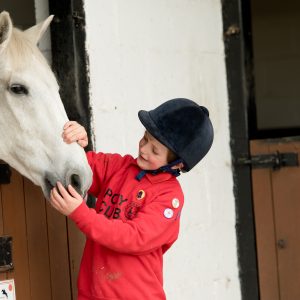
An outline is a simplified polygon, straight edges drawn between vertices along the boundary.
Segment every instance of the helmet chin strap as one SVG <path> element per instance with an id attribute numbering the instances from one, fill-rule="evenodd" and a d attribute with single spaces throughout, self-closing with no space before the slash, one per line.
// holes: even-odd
<path id="1" fill-rule="evenodd" d="M 156 175 L 162 173 L 169 173 L 174 176 L 176 177 L 180 175 L 181 173 L 180 169 L 172 169 L 172 167 L 178 164 L 183 162 L 182 159 L 178 159 L 170 163 L 155 170 L 141 170 L 135 178 L 139 181 L 148 173 L 154 175 Z"/>

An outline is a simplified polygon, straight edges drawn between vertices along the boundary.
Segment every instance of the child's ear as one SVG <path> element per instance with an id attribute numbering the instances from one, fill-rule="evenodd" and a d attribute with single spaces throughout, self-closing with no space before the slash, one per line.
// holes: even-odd
<path id="1" fill-rule="evenodd" d="M 182 169 L 184 166 L 185 165 L 181 162 L 177 164 L 170 168 L 173 169 Z"/>

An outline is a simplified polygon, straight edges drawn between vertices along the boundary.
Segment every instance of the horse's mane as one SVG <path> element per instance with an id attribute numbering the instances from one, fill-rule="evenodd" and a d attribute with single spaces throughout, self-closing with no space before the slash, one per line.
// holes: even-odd
<path id="1" fill-rule="evenodd" d="M 12 35 L 7 48 L 6 51 L 7 55 L 9 56 L 11 61 L 15 67 L 21 67 L 26 65 L 32 59 L 29 59 L 33 54 L 38 60 L 41 63 L 48 65 L 47 61 L 46 60 L 42 54 L 34 44 L 26 38 L 22 31 L 16 28 L 13 28 Z"/>

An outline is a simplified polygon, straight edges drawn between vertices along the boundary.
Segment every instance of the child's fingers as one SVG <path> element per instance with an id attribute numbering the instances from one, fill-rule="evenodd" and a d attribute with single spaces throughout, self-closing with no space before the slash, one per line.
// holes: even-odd
<path id="1" fill-rule="evenodd" d="M 84 148 L 88 145 L 88 141 L 84 139 L 85 140 L 78 140 L 77 143 L 83 148 Z"/>
<path id="2" fill-rule="evenodd" d="M 76 140 L 85 138 L 86 136 L 87 138 L 87 134 L 86 132 L 83 128 L 82 126 L 81 128 L 77 128 L 72 131 L 69 133 L 64 135 L 64 138 L 67 138 L 71 140 L 77 139 Z"/>
<path id="3" fill-rule="evenodd" d="M 61 135 L 64 139 L 68 139 L 68 137 L 72 136 L 72 132 L 75 130 L 77 130 L 80 126 L 77 122 L 73 121 L 70 121 L 66 123 L 63 129 L 62 135 Z"/>
<path id="4" fill-rule="evenodd" d="M 62 208 L 60 196 L 56 189 L 57 188 L 53 188 L 50 193 L 50 204 L 55 208 L 58 210 L 61 210 Z"/>
<path id="5" fill-rule="evenodd" d="M 83 200 L 83 198 L 81 196 L 75 189 L 72 185 L 68 185 L 68 190 L 70 194 L 70 195 L 79 200 Z"/>
<path id="6" fill-rule="evenodd" d="M 60 183 L 62 182 L 57 182 L 57 186 L 55 187 L 51 190 L 50 199 L 50 204 L 57 210 L 61 213 L 67 216 L 71 213 L 81 204 L 83 200 L 81 196 L 69 185 L 68 190 L 64 188 L 64 186 Z"/>
<path id="7" fill-rule="evenodd" d="M 80 140 L 87 140 L 87 134 L 83 126 L 79 125 L 80 126 L 72 126 L 66 129 L 63 133 L 63 138 L 65 142 L 70 143 Z"/>
<path id="8" fill-rule="evenodd" d="M 75 121 L 70 121 L 66 122 L 63 128 L 64 130 L 71 126 L 72 125 L 79 124 Z"/>
<path id="9" fill-rule="evenodd" d="M 73 135 L 81 132 L 85 132 L 85 130 L 82 125 L 76 124 L 78 125 L 72 125 L 63 131 L 63 136 L 65 137 L 69 136 L 69 137 L 73 136 Z"/>
<path id="10" fill-rule="evenodd" d="M 66 136 L 63 136 L 63 141 L 67 143 L 70 143 L 77 142 L 78 138 L 79 140 L 79 135 L 75 134 L 70 134 Z"/>
<path id="11" fill-rule="evenodd" d="M 79 145 L 84 148 L 85 147 L 88 145 L 88 139 L 87 134 L 84 130 L 84 132 L 79 132 L 76 136 L 76 140 Z"/>
<path id="12" fill-rule="evenodd" d="M 65 198 L 66 199 L 71 196 L 70 195 L 68 192 L 60 182 L 58 180 L 57 185 L 57 186 L 61 196 L 60 198 L 65 202 Z"/>

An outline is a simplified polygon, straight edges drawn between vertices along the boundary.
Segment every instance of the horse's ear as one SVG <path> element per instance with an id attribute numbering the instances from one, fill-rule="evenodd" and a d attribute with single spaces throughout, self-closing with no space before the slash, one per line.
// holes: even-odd
<path id="1" fill-rule="evenodd" d="M 13 27 L 11 19 L 9 13 L 5 11 L 4 11 L 0 13 L 0 54 L 7 45 L 9 41 L 12 34 L 12 29 Z"/>
<path id="2" fill-rule="evenodd" d="M 47 19 L 28 29 L 24 31 L 24 32 L 28 39 L 34 43 L 35 44 L 37 44 L 47 29 L 52 20 L 54 16 L 52 15 L 47 18 Z"/>

